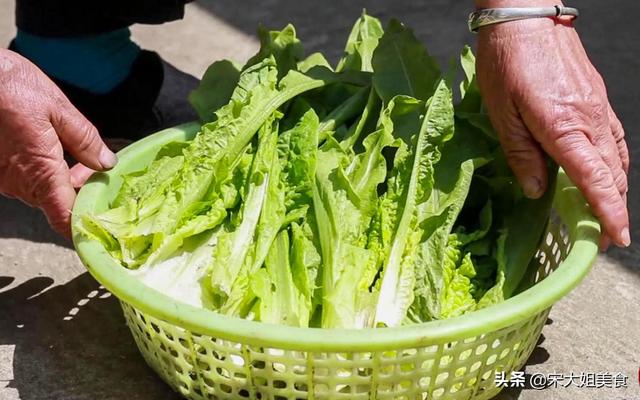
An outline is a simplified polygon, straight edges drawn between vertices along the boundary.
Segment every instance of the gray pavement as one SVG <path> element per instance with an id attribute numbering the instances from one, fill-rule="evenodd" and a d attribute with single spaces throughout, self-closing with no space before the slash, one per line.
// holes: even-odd
<path id="1" fill-rule="evenodd" d="M 70 246 L 50 231 L 41 215 L 18 202 L 0 198 L 0 400 L 68 399 L 73 400 L 106 399 L 156 400 L 178 398 L 144 364 L 124 323 L 117 301 L 106 292 L 87 274 Z M 227 58 L 242 62 L 258 47 L 254 32 L 258 23 L 278 27 L 294 21 L 309 51 L 325 50 L 335 61 L 353 21 L 364 8 L 385 20 L 394 15 L 409 24 L 443 64 L 473 37 L 466 32 L 464 22 L 471 2 L 441 0 L 425 2 L 402 0 L 387 1 L 315 2 L 303 0 L 198 1 L 188 6 L 185 20 L 158 26 L 136 26 L 133 30 L 135 39 L 144 47 L 155 50 L 178 69 L 167 68 L 169 78 L 159 101 L 173 111 L 184 109 L 184 95 L 195 82 L 188 74 L 199 77 L 213 60 Z M 632 236 L 637 242 L 629 249 L 613 250 L 599 257 L 594 269 L 581 286 L 554 307 L 540 343 L 528 363 L 525 373 L 622 372 L 630 377 L 627 389 L 588 389 L 510 390 L 500 395 L 500 399 L 640 399 L 640 387 L 637 382 L 640 357 L 640 165 L 632 162 L 629 201 L 633 223 Z M 578 2 L 584 14 L 578 25 L 585 45 L 608 85 L 610 98 L 626 128 L 633 161 L 640 159 L 640 118 L 637 110 L 640 105 L 640 86 L 637 75 L 640 65 L 636 16 L 640 11 L 640 3 L 625 0 L 626 12 L 610 12 L 607 2 L 590 0 Z M 13 34 L 13 0 L 0 0 L 0 44 L 8 43 Z M 179 122 L 182 115 L 173 115 L 169 122 Z"/>

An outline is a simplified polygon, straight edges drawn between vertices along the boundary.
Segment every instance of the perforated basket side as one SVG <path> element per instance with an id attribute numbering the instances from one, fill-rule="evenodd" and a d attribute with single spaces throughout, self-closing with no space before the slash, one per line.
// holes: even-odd
<path id="1" fill-rule="evenodd" d="M 548 314 L 548 310 L 522 323 L 504 329 L 461 341 L 443 343 L 412 349 L 391 349 L 387 351 L 350 353 L 304 352 L 251 346 L 195 334 L 144 315 L 123 303 L 127 321 L 145 360 L 173 389 L 190 399 L 423 399 L 487 399 L 498 393 L 494 380 L 496 371 L 510 372 L 520 368 L 534 349 Z"/>
<path id="2" fill-rule="evenodd" d="M 501 390 L 495 386 L 495 373 L 502 371 L 509 373 L 522 367 L 535 347 L 548 315 L 549 309 L 513 325 L 462 340 L 430 343 L 417 348 L 391 348 L 381 351 L 339 352 L 297 351 L 284 348 L 262 347 L 192 332 L 145 314 L 126 303 L 122 303 L 125 316 L 137 344 L 147 363 L 174 389 L 189 399 L 354 399 L 489 399 Z M 538 252 L 535 282 L 540 281 L 553 271 L 570 251 L 570 241 L 558 218 L 552 218 L 550 229 Z"/>

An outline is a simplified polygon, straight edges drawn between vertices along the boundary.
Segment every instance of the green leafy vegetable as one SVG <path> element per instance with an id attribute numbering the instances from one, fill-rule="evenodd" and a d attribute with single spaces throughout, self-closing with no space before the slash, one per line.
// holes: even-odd
<path id="1" fill-rule="evenodd" d="M 199 86 L 189 94 L 189 101 L 197 112 L 201 121 L 206 122 L 210 122 L 215 119 L 215 115 L 214 111 L 227 104 L 232 95 L 234 90 L 238 83 L 240 76 L 240 70 L 238 66 L 232 62 L 227 60 L 222 60 L 214 63 L 208 68 L 203 77 Z"/>
<path id="2" fill-rule="evenodd" d="M 120 191 L 104 212 L 82 216 L 77 228 L 87 239 L 100 242 L 108 253 L 146 284 L 184 302 L 233 316 L 277 324 L 331 328 L 356 328 L 387 327 L 455 317 L 501 302 L 531 284 L 529 267 L 545 230 L 553 196 L 551 191 L 538 200 L 526 199 L 509 169 L 483 105 L 475 75 L 475 59 L 469 47 L 464 47 L 460 59 L 464 80 L 454 86 L 455 69 L 442 76 L 440 69 L 410 29 L 393 19 L 384 31 L 379 20 L 363 13 L 350 33 L 343 55 L 334 70 L 320 52 L 306 57 L 292 25 L 280 31 L 259 30 L 260 50 L 241 68 L 228 61 L 214 62 L 189 98 L 204 124 L 195 138 L 188 142 L 172 142 L 162 147 L 147 168 L 124 175 Z M 453 87 L 460 91 L 460 101 L 454 104 Z M 554 177 L 558 168 L 549 162 L 549 176 Z"/>
<path id="3" fill-rule="evenodd" d="M 422 44 L 417 40 L 412 31 L 397 20 L 391 20 L 374 53 L 372 61 L 374 73 L 374 85 L 379 95 L 385 103 L 389 101 L 396 95 L 407 95 L 425 101 L 433 94 L 436 84 L 440 77 L 440 70 L 435 61 L 431 58 Z"/>
<path id="4" fill-rule="evenodd" d="M 364 13 L 356 22 L 348 38 L 345 50 L 345 54 L 338 64 L 336 70 L 341 71 L 347 69 L 359 70 L 373 72 L 372 61 L 373 54 L 383 33 L 382 25 L 378 19 L 369 16 Z"/>

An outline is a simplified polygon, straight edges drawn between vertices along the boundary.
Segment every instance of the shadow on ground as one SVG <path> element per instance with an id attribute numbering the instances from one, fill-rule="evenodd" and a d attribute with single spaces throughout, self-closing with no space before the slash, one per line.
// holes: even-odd
<path id="1" fill-rule="evenodd" d="M 448 60 L 462 49 L 464 43 L 471 43 L 473 37 L 466 28 L 466 22 L 471 2 L 442 0 L 424 2 L 409 0 L 396 0 L 392 2 L 384 0 L 357 0 L 340 3 L 339 7 L 322 2 L 307 0 L 249 0 L 238 3 L 232 0 L 199 0 L 196 4 L 218 18 L 250 35 L 255 35 L 258 25 L 262 24 L 269 28 L 279 29 L 288 23 L 293 23 L 308 52 L 322 51 L 331 60 L 335 62 L 342 53 L 346 39 L 355 20 L 365 8 L 368 13 L 386 21 L 394 16 L 414 28 L 419 38 L 425 43 L 431 54 L 437 57 L 443 65 L 448 65 Z"/>
<path id="2" fill-rule="evenodd" d="M 79 400 L 100 399 L 161 399 L 173 400 L 179 398 L 148 368 L 139 354 L 129 330 L 126 326 L 117 300 L 99 286 L 87 272 L 65 284 L 52 287 L 53 279 L 46 277 L 34 278 L 10 290 L 1 291 L 12 282 L 13 278 L 0 276 L 0 318 L 4 325 L 0 331 L 0 345 L 14 345 L 13 379 L 8 387 L 17 389 L 22 400 L 75 399 Z"/>
<path id="3" fill-rule="evenodd" d="M 2 223 L 0 223 L 0 238 L 18 238 L 40 243 L 52 243 L 61 246 L 71 248 L 71 244 L 51 230 L 44 216 L 39 210 L 31 208 L 18 200 L 10 199 L 0 196 L 0 215 L 2 218 Z"/>
<path id="4" fill-rule="evenodd" d="M 525 372 L 525 386 L 521 388 L 505 388 L 493 399 L 498 400 L 514 400 L 518 399 L 522 392 L 526 390 L 536 390 L 529 385 L 531 374 L 527 373 L 527 367 L 542 364 L 548 361 L 550 357 L 550 354 L 543 345 L 545 341 L 545 335 L 541 334 L 536 346 L 531 354 L 522 370 Z M 554 321 L 549 317 L 544 325 L 551 325 Z"/>

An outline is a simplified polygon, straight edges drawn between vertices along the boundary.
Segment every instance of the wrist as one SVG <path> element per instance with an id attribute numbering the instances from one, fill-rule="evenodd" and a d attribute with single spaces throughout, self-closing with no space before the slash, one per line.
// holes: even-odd
<path id="1" fill-rule="evenodd" d="M 539 7 L 546 6 L 563 5 L 563 2 L 560 0 L 475 0 L 475 4 L 477 8 L 493 8 L 516 7 Z"/>
<path id="2" fill-rule="evenodd" d="M 527 7 L 522 7 L 517 5 L 525 2 L 519 0 L 475 0 L 478 10 L 469 16 L 469 29 L 484 36 L 488 33 L 498 32 L 515 33 L 523 29 L 530 32 L 544 30 L 557 26 L 573 27 L 573 21 L 579 17 L 579 12 L 576 8 L 566 7 L 558 0 L 526 1 Z M 485 35 L 482 35 L 480 31 L 484 31 Z"/>

